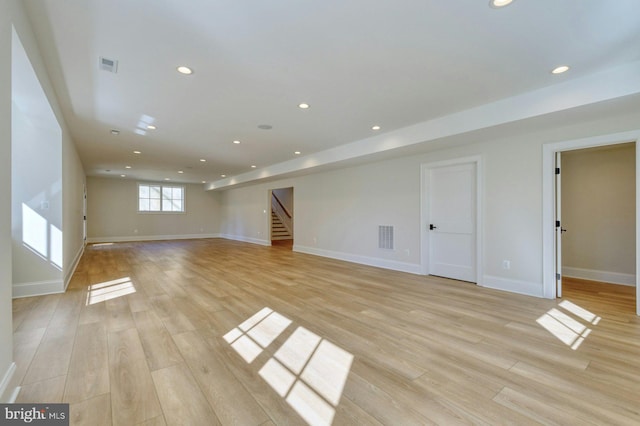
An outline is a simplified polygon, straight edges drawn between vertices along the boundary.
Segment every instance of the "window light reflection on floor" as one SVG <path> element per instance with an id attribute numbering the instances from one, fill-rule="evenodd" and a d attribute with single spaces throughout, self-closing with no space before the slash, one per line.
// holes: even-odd
<path id="1" fill-rule="evenodd" d="M 566 313 L 559 309 L 553 308 L 537 319 L 537 323 L 573 350 L 577 350 L 593 330 L 587 326 L 595 326 L 600 322 L 601 318 L 585 309 L 567 300 L 565 300 L 558 304 L 558 307 L 563 309 Z M 587 325 L 583 324 L 580 320 L 585 321 Z"/>
<path id="2" fill-rule="evenodd" d="M 298 327 L 266 363 L 259 369 L 259 375 L 310 425 L 330 425 L 335 415 L 335 409 L 340 401 L 354 357 L 350 353 L 303 327 Z M 269 308 L 264 308 L 228 333 L 223 337 L 246 362 L 250 363 L 290 325 L 291 321 Z"/>
<path id="3" fill-rule="evenodd" d="M 88 288 L 86 304 L 87 306 L 135 293 L 136 290 L 130 277 L 125 277 L 123 278 L 91 285 Z"/>

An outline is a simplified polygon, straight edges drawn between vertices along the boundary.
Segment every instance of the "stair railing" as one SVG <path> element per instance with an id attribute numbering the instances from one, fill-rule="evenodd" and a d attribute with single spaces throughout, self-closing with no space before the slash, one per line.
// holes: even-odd
<path id="1" fill-rule="evenodd" d="M 293 219 L 292 215 L 272 191 L 272 201 L 271 199 L 272 210 L 280 220 L 289 233 L 289 234 L 293 236 Z"/>

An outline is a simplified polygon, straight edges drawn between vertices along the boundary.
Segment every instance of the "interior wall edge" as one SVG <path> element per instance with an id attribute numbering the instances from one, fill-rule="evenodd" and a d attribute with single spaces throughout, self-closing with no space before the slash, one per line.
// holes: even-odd
<path id="1" fill-rule="evenodd" d="M 65 291 L 68 286 L 75 272 L 84 252 L 86 244 L 82 244 L 75 257 L 71 265 L 71 266 L 65 274 L 64 281 L 64 285 Z"/>
<path id="2" fill-rule="evenodd" d="M 482 287 L 530 296 L 541 298 L 544 298 L 542 283 L 510 279 L 488 275 L 484 275 Z"/>
<path id="3" fill-rule="evenodd" d="M 630 286 L 636 287 L 636 274 L 627 274 L 616 272 L 605 271 L 563 266 L 562 269 L 562 276 L 568 278 L 574 278 L 607 283 Z"/>
<path id="4" fill-rule="evenodd" d="M 45 281 L 21 283 L 14 283 L 12 288 L 13 292 L 12 297 L 13 299 L 46 295 L 52 294 L 65 293 L 65 284 L 63 280 L 53 280 L 51 281 Z"/>
<path id="5" fill-rule="evenodd" d="M 313 255 L 354 263 L 386 269 L 418 275 L 423 275 L 422 265 L 392 260 L 359 255 L 347 253 L 298 245 L 294 245 L 292 251 Z"/>
<path id="6" fill-rule="evenodd" d="M 271 241 L 262 239 L 248 237 L 236 235 L 228 234 L 220 234 L 219 238 L 222 238 L 230 240 L 251 243 L 266 246 L 271 246 Z"/>
<path id="7" fill-rule="evenodd" d="M 149 241 L 183 240 L 186 239 L 198 239 L 221 238 L 220 234 L 183 234 L 181 235 L 165 235 L 143 236 L 127 236 L 105 237 L 93 237 L 87 238 L 87 243 L 93 244 L 100 243 L 138 242 Z"/>

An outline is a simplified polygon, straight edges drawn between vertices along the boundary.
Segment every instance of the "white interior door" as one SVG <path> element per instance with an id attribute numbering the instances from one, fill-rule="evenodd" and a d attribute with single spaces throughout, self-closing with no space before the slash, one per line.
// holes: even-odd
<path id="1" fill-rule="evenodd" d="M 561 167 L 561 152 L 556 152 L 555 157 L 555 163 L 556 167 L 555 176 L 555 220 L 556 218 L 555 227 L 555 261 L 556 295 L 558 298 L 562 297 L 562 238 L 561 215 L 561 175 L 560 171 Z"/>
<path id="2" fill-rule="evenodd" d="M 429 236 L 429 274 L 466 281 L 477 282 L 476 263 L 476 163 L 471 163 L 433 168 L 429 170 L 429 194 L 428 198 Z"/>

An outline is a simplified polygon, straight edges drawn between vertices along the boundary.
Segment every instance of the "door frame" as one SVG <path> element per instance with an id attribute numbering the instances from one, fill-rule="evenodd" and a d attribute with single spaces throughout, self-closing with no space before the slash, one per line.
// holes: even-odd
<path id="1" fill-rule="evenodd" d="M 543 198 L 542 202 L 543 274 L 543 298 L 556 299 L 556 283 L 555 276 L 556 272 L 555 213 L 556 205 L 555 196 L 555 153 L 593 147 L 630 143 L 635 143 L 636 149 L 636 313 L 640 316 L 640 172 L 640 129 L 632 131 L 543 144 L 542 179 L 542 192 Z"/>
<path id="2" fill-rule="evenodd" d="M 430 234 L 428 231 L 430 221 L 429 214 L 429 197 L 430 175 L 431 169 L 473 163 L 475 166 L 476 195 L 475 206 L 476 210 L 475 214 L 476 272 L 476 277 L 475 281 L 478 286 L 483 286 L 483 254 L 482 250 L 483 232 L 482 222 L 483 178 L 483 169 L 482 156 L 477 155 L 421 164 L 420 228 L 421 254 L 421 269 L 423 275 L 429 275 L 429 258 Z"/>

